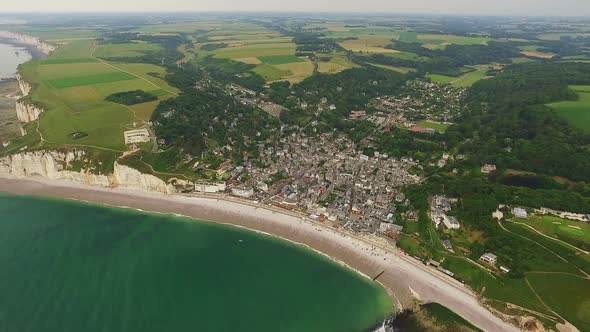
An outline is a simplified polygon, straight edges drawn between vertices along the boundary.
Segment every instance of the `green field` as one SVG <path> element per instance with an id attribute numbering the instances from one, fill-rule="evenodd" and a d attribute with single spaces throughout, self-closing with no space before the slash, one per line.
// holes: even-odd
<path id="1" fill-rule="evenodd" d="M 486 65 L 473 66 L 473 70 L 463 75 L 456 77 L 442 75 L 432 74 L 427 75 L 433 82 L 451 84 L 452 86 L 465 88 L 471 86 L 479 80 L 487 78 L 486 72 L 491 68 Z"/>
<path id="2" fill-rule="evenodd" d="M 42 64 L 46 65 L 51 64 L 64 64 L 83 63 L 94 63 L 98 62 L 98 60 L 93 58 L 81 58 L 75 59 L 77 58 L 67 59 L 62 59 L 56 58 L 58 59 L 47 59 L 39 60 L 39 63 Z"/>
<path id="3" fill-rule="evenodd" d="M 278 55 L 276 56 L 259 56 L 258 59 L 262 62 L 271 65 L 278 65 L 291 63 L 304 62 L 304 60 L 300 58 L 293 55 Z"/>
<path id="4" fill-rule="evenodd" d="M 421 121 L 418 123 L 418 127 L 419 126 L 427 128 L 431 128 L 436 130 L 442 133 L 444 133 L 450 126 L 449 124 L 437 122 L 427 121 Z"/>
<path id="5" fill-rule="evenodd" d="M 573 221 L 552 216 L 538 216 L 531 216 L 527 219 L 520 219 L 516 218 L 515 221 L 524 223 L 549 236 L 560 239 L 566 242 L 576 242 L 571 244 L 575 245 L 579 242 L 583 242 L 590 247 L 590 224 L 582 222 Z"/>
<path id="6" fill-rule="evenodd" d="M 456 44 L 457 45 L 486 45 L 491 39 L 487 37 L 476 37 L 460 36 L 441 34 L 418 34 L 417 38 L 419 42 L 423 43 L 423 47 L 434 49 L 443 49 L 450 45 Z"/>
<path id="7" fill-rule="evenodd" d="M 546 314 L 552 313 L 534 296 L 534 294 L 526 284 L 525 279 L 517 279 L 507 278 L 499 279 L 494 277 L 488 272 L 483 270 L 476 265 L 460 257 L 454 256 L 446 256 L 443 266 L 447 269 L 455 273 L 455 275 L 463 280 L 477 291 L 483 291 L 486 298 L 492 300 L 515 304 L 521 306 Z"/>
<path id="8" fill-rule="evenodd" d="M 18 25 L 7 27 L 9 31 L 18 31 L 30 35 L 38 37 L 51 43 L 56 42 L 72 41 L 86 39 L 92 39 L 97 36 L 96 30 L 82 27 L 52 27 L 44 28 L 27 25 Z"/>
<path id="9" fill-rule="evenodd" d="M 403 249 L 411 255 L 418 255 L 419 253 L 420 244 L 418 240 L 415 239 L 408 235 L 403 234 L 397 244 L 398 247 Z"/>
<path id="10" fill-rule="evenodd" d="M 590 86 L 571 86 L 570 88 L 578 94 L 578 100 L 574 101 L 565 101 L 553 103 L 547 105 L 555 110 L 556 113 L 568 121 L 573 126 L 581 129 L 587 132 L 590 132 Z"/>
<path id="11" fill-rule="evenodd" d="M 60 89 L 78 86 L 91 85 L 121 81 L 124 81 L 134 79 L 135 77 L 123 72 L 112 72 L 114 73 L 96 74 L 97 75 L 82 76 L 70 78 L 57 79 L 46 81 L 47 84 L 54 88 Z"/>
<path id="12" fill-rule="evenodd" d="M 590 280 L 570 275 L 562 274 L 551 275 L 539 273 L 531 273 L 526 276 L 531 285 L 544 302 L 561 316 L 577 327 L 581 331 L 590 331 Z"/>
<path id="13" fill-rule="evenodd" d="M 147 52 L 162 50 L 159 45 L 148 43 L 137 43 L 117 44 L 100 45 L 97 49 L 94 54 L 97 57 L 103 58 L 120 57 L 138 57 L 143 55 Z"/>
<path id="14" fill-rule="evenodd" d="M 149 119 L 158 102 L 141 104 L 130 107 L 105 101 L 106 96 L 116 93 L 137 90 L 142 90 L 164 99 L 177 92 L 162 79 L 166 74 L 164 68 L 150 64 L 132 63 L 103 63 L 91 56 L 95 45 L 93 41 L 76 41 L 63 46 L 56 52 L 46 59 L 28 63 L 22 66 L 21 73 L 28 81 L 38 84 L 30 96 L 33 102 L 44 106 L 47 111 L 43 113 L 39 121 L 39 130 L 43 136 L 44 144 L 60 146 L 64 144 L 109 149 L 121 152 L 127 150 L 123 138 L 123 131 L 133 128 L 133 125 L 140 126 Z M 89 135 L 78 140 L 69 136 L 75 132 L 83 132 Z M 118 57 L 115 47 L 108 49 L 111 56 Z M 122 54 L 130 55 L 128 46 L 123 46 Z M 29 130 L 31 136 L 37 130 Z"/>
<path id="15" fill-rule="evenodd" d="M 291 74 L 290 72 L 286 70 L 282 70 L 270 65 L 264 64 L 256 67 L 254 70 L 255 73 L 261 76 L 267 81 L 276 81 L 281 79 Z"/>
<path id="16" fill-rule="evenodd" d="M 326 62 L 322 61 L 317 62 L 318 66 L 318 71 L 321 73 L 328 73 L 330 74 L 337 73 L 350 68 L 357 67 L 357 65 L 352 62 L 346 55 L 342 53 L 336 53 L 331 55 L 330 60 Z"/>
<path id="17" fill-rule="evenodd" d="M 57 59 L 83 59 L 92 58 L 93 51 L 96 47 L 96 42 L 93 40 L 80 40 L 76 41 L 73 41 L 64 46 L 59 48 L 54 52 L 50 55 L 52 56 L 45 60 L 54 61 Z"/>
<path id="18" fill-rule="evenodd" d="M 412 68 L 400 67 L 390 66 L 386 65 L 376 64 L 371 63 L 370 65 L 384 69 L 390 70 L 401 73 L 402 74 L 406 74 L 410 72 L 415 72 L 416 70 Z"/>
<path id="19" fill-rule="evenodd" d="M 422 305 L 421 308 L 434 322 L 438 326 L 443 326 L 449 331 L 463 331 L 467 329 L 474 331 L 482 331 L 474 326 L 469 322 L 451 310 L 437 303 L 427 303 L 429 304 Z"/>

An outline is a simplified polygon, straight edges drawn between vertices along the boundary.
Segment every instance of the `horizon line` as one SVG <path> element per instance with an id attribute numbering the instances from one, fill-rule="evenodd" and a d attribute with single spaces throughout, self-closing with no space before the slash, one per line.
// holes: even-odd
<path id="1" fill-rule="evenodd" d="M 331 14 L 354 16 L 361 16 L 365 15 L 374 16 L 433 16 L 464 17 L 485 17 L 508 18 L 572 18 L 590 20 L 589 14 L 516 14 L 490 14 L 477 12 L 469 13 L 434 12 L 388 11 L 357 11 L 353 10 L 331 11 L 293 10 L 217 10 L 198 10 L 145 10 L 129 11 L 125 10 L 101 11 L 70 10 L 59 11 L 55 10 L 37 11 L 7 11 L 0 13 L 0 17 L 4 17 L 10 15 L 44 15 L 42 14 L 85 15 L 91 14 L 98 15 L 128 15 L 151 14 L 179 14 L 183 15 L 196 14 L 288 14 L 302 14 L 316 16 Z"/>

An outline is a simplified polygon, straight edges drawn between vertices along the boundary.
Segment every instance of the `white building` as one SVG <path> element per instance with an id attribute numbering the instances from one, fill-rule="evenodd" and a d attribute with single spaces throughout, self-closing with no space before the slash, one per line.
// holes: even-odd
<path id="1" fill-rule="evenodd" d="M 460 227 L 460 225 L 456 217 L 452 216 L 444 215 L 442 221 L 445 226 L 449 229 L 459 229 Z"/>
<path id="2" fill-rule="evenodd" d="M 495 254 L 489 253 L 485 253 L 480 257 L 480 261 L 484 262 L 491 265 L 495 265 L 497 262 L 497 257 Z"/>
<path id="3" fill-rule="evenodd" d="M 196 182 L 195 185 L 195 191 L 197 192 L 210 193 L 214 193 L 221 192 L 226 190 L 226 186 L 225 182 Z"/>
<path id="4" fill-rule="evenodd" d="M 403 228 L 403 226 L 395 224 L 389 223 L 381 222 L 379 228 L 379 232 L 380 232 L 384 234 L 388 232 L 402 232 Z"/>
<path id="5" fill-rule="evenodd" d="M 252 187 L 235 187 L 231 189 L 231 191 L 232 195 L 240 197 L 248 198 L 254 195 L 254 191 Z"/>
<path id="6" fill-rule="evenodd" d="M 485 165 L 481 167 L 481 172 L 484 173 L 488 173 L 495 172 L 497 170 L 496 165 L 490 164 L 485 164 Z"/>
<path id="7" fill-rule="evenodd" d="M 496 211 L 492 213 L 492 217 L 498 220 L 504 219 L 503 218 L 503 211 L 502 213 L 499 209 L 497 210 Z"/>
<path id="8" fill-rule="evenodd" d="M 512 211 L 513 215 L 518 218 L 522 218 L 524 219 L 528 218 L 528 214 L 526 210 L 522 208 L 518 207 L 516 207 L 512 209 Z"/>

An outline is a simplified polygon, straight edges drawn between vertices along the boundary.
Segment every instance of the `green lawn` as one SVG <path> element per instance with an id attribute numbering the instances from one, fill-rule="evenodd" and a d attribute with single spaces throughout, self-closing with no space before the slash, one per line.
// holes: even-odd
<path id="1" fill-rule="evenodd" d="M 39 60 L 39 63 L 44 65 L 53 64 L 63 64 L 82 63 L 94 63 L 98 62 L 98 60 L 93 58 L 67 58 L 59 59 L 61 58 L 57 58 L 55 59 L 47 59 Z"/>
<path id="2" fill-rule="evenodd" d="M 578 100 L 574 101 L 566 101 L 551 103 L 547 105 L 555 110 L 556 113 L 568 121 L 573 126 L 581 129 L 587 132 L 590 132 L 590 86 L 570 86 L 578 95 Z"/>
<path id="3" fill-rule="evenodd" d="M 426 76 L 432 80 L 433 82 L 440 83 L 450 84 L 451 83 L 455 80 L 459 78 L 450 76 L 435 74 L 427 74 Z"/>
<path id="4" fill-rule="evenodd" d="M 292 43 L 282 43 L 260 44 L 248 44 L 241 46 L 221 48 L 213 52 L 216 57 L 225 58 L 238 59 L 236 58 L 258 57 L 284 55 L 290 55 L 294 56 L 296 49 L 296 45 Z"/>
<path id="5" fill-rule="evenodd" d="M 65 46 L 59 48 L 53 53 L 51 55 L 47 60 L 64 59 L 79 59 L 92 58 L 92 53 L 95 47 L 96 42 L 93 40 L 80 40 L 78 41 L 73 41 L 69 43 Z"/>
<path id="6" fill-rule="evenodd" d="M 466 328 L 475 331 L 482 331 L 474 326 L 472 324 L 456 313 L 440 304 L 436 303 L 429 303 L 421 306 L 422 310 L 426 312 L 434 321 L 437 325 L 446 327 L 445 328 L 449 331 L 459 330 L 462 331 Z"/>
<path id="7" fill-rule="evenodd" d="M 417 255 L 419 254 L 420 242 L 417 240 L 407 235 L 402 235 L 400 239 L 397 244 L 398 247 L 403 249 L 411 255 Z"/>
<path id="8" fill-rule="evenodd" d="M 101 58 L 120 57 L 138 57 L 144 55 L 146 52 L 162 50 L 159 45 L 150 43 L 137 43 L 117 44 L 100 45 L 97 49 L 94 55 Z"/>
<path id="9" fill-rule="evenodd" d="M 578 251 L 560 242 L 548 238 L 537 233 L 526 226 L 510 222 L 507 222 L 502 225 L 507 229 L 514 233 L 527 238 L 539 244 L 530 243 L 532 247 L 536 250 L 536 255 L 528 259 L 526 263 L 531 271 L 554 272 L 560 272 L 578 275 L 582 275 L 581 270 L 590 273 L 590 256 L 582 254 Z M 567 261 L 564 261 L 555 255 L 558 255 Z"/>
<path id="10" fill-rule="evenodd" d="M 114 73 L 97 74 L 93 75 L 59 79 L 49 80 L 45 82 L 51 86 L 51 87 L 59 89 L 79 86 L 100 84 L 113 82 L 130 80 L 135 79 L 135 77 L 126 73 L 122 72 L 112 72 Z"/>
<path id="11" fill-rule="evenodd" d="M 547 314 L 551 314 L 534 295 L 530 289 L 528 288 L 524 279 L 518 279 L 493 277 L 490 273 L 480 268 L 474 264 L 460 257 L 454 256 L 446 256 L 443 266 L 454 273 L 478 292 L 483 291 L 486 298 L 499 301 L 511 303 L 538 311 Z"/>
<path id="12" fill-rule="evenodd" d="M 581 331 L 590 331 L 590 280 L 574 276 L 562 274 L 535 274 L 528 274 L 527 278 L 532 286 L 541 298 L 549 307 L 574 325 Z"/>
<path id="13" fill-rule="evenodd" d="M 486 74 L 490 67 L 486 65 L 479 65 L 472 68 L 476 69 L 467 73 L 463 75 L 456 77 L 442 75 L 430 74 L 427 75 L 433 82 L 450 84 L 455 87 L 459 87 L 466 88 L 471 86 L 478 81 L 482 79 L 487 78 Z"/>
<path id="14" fill-rule="evenodd" d="M 106 97 L 114 93 L 137 90 L 149 92 L 163 99 L 167 98 L 178 90 L 167 84 L 163 79 L 166 75 L 165 69 L 151 64 L 131 63 L 113 63 L 117 68 L 104 63 L 98 62 L 91 57 L 94 41 L 76 41 L 61 47 L 59 51 L 44 60 L 31 62 L 22 66 L 21 73 L 26 80 L 37 85 L 30 97 L 34 102 L 43 105 L 46 110 L 40 118 L 40 131 L 49 145 L 69 144 L 76 145 L 95 146 L 120 151 L 126 151 L 123 138 L 123 131 L 133 128 L 133 124 L 140 125 L 149 119 L 158 102 L 136 105 L 132 108 L 106 101 Z M 120 49 L 122 53 L 111 53 L 112 56 L 129 55 L 130 50 L 128 46 L 107 48 L 110 53 Z M 68 135 L 77 131 L 86 132 L 88 136 L 75 140 Z M 132 110 L 136 112 L 137 118 Z"/>
<path id="15" fill-rule="evenodd" d="M 460 36 L 444 34 L 419 34 L 417 38 L 419 42 L 421 42 L 423 47 L 434 49 L 443 49 L 450 45 L 454 44 L 459 45 L 486 45 L 491 39 L 487 37 L 482 37 Z"/>
<path id="16" fill-rule="evenodd" d="M 6 27 L 7 30 L 14 31 L 18 31 L 33 36 L 38 37 L 49 42 L 60 41 L 69 41 L 96 37 L 97 34 L 95 30 L 91 28 L 75 27 L 62 27 L 50 26 L 44 27 L 25 25 L 15 25 Z"/>
<path id="17" fill-rule="evenodd" d="M 518 222 L 524 223 L 549 236 L 557 238 L 569 243 L 576 245 L 580 242 L 583 242 L 590 247 L 590 224 L 583 222 L 572 221 L 552 216 L 532 216 L 527 219 L 514 219 Z"/>
<path id="18" fill-rule="evenodd" d="M 279 69 L 270 65 L 265 64 L 257 66 L 258 67 L 254 68 L 254 72 L 261 76 L 267 81 L 274 81 L 279 80 L 282 78 L 291 74 L 289 71 Z"/>
<path id="19" fill-rule="evenodd" d="M 436 130 L 440 132 L 444 132 L 451 126 L 448 124 L 436 122 L 426 121 L 421 121 L 418 123 L 418 127 L 419 126 L 427 128 L 431 128 Z"/>
<path id="20" fill-rule="evenodd" d="M 371 63 L 370 65 L 381 68 L 394 71 L 402 74 L 406 74 L 410 72 L 415 72 L 415 69 L 411 68 L 403 67 L 398 67 Z"/>

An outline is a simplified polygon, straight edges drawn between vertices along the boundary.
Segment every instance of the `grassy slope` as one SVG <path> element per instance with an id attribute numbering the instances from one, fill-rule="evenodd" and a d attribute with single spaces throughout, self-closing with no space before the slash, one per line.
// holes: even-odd
<path id="1" fill-rule="evenodd" d="M 567 242 L 567 238 L 572 238 L 578 241 L 582 241 L 590 245 L 590 227 L 589 223 L 572 221 L 552 216 L 533 216 L 528 219 L 514 219 L 516 221 L 528 224 L 537 230 L 549 236 L 561 239 Z"/>
<path id="2" fill-rule="evenodd" d="M 442 75 L 432 74 L 427 75 L 432 81 L 440 83 L 445 83 L 450 84 L 456 87 L 469 87 L 478 81 L 487 77 L 486 74 L 489 68 L 488 66 L 484 65 L 474 66 L 476 70 L 472 71 L 460 76 L 456 77 Z"/>
<path id="3" fill-rule="evenodd" d="M 548 104 L 548 106 L 554 109 L 556 113 L 560 115 L 574 126 L 590 133 L 590 86 L 572 86 L 571 88 L 578 93 L 578 101 L 565 101 Z"/>
<path id="4" fill-rule="evenodd" d="M 436 130 L 440 132 L 445 132 L 448 128 L 450 125 L 443 123 L 434 122 L 428 121 L 420 121 L 418 124 L 419 126 L 427 128 L 431 128 Z"/>
<path id="5" fill-rule="evenodd" d="M 565 319 L 576 326 L 581 331 L 590 331 L 590 280 L 575 276 L 562 274 L 553 275 L 539 274 L 528 274 L 527 278 L 532 286 L 543 301 Z"/>

